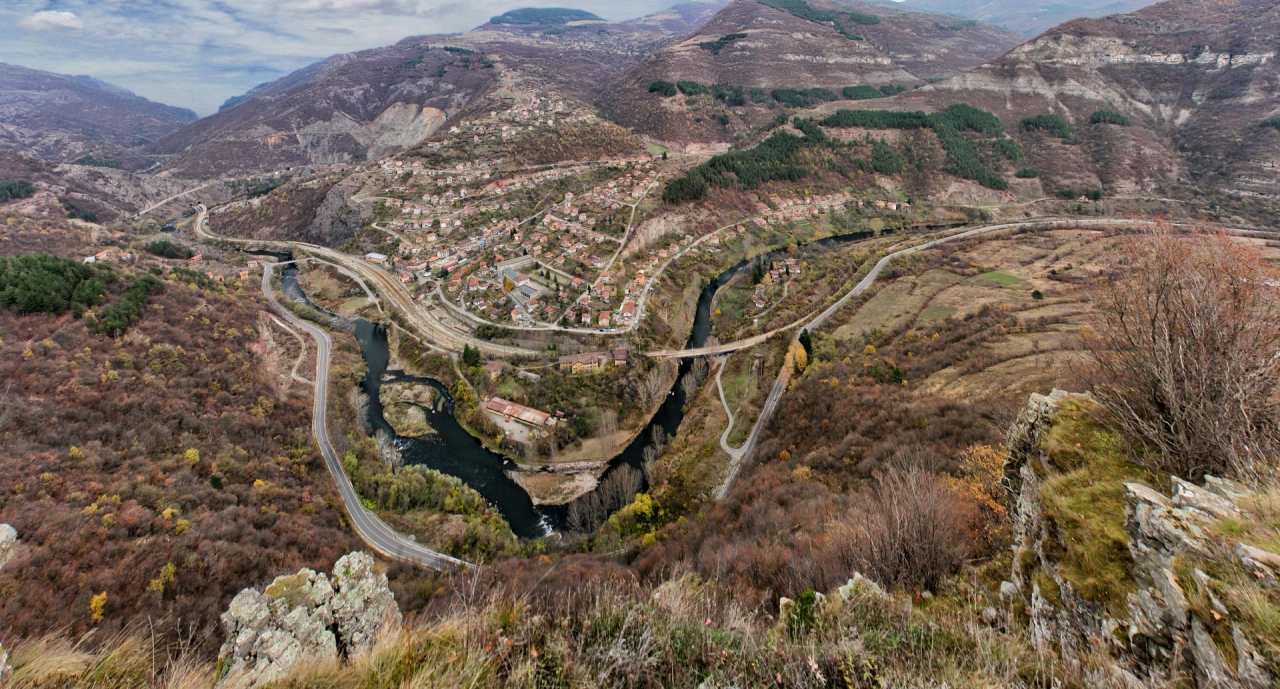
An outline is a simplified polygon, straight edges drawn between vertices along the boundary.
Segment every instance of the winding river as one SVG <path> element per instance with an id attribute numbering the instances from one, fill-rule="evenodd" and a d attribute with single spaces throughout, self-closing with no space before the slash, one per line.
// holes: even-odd
<path id="1" fill-rule="evenodd" d="M 390 358 L 387 336 L 383 327 L 362 319 L 345 319 L 322 309 L 310 301 L 298 285 L 296 270 L 291 264 L 282 271 L 284 293 L 290 299 L 302 302 L 325 314 L 330 325 L 351 332 L 359 343 L 368 371 L 360 385 L 369 399 L 367 423 L 375 432 L 380 429 L 392 437 L 406 464 L 418 464 L 461 479 L 497 508 L 508 522 L 516 536 L 525 539 L 542 537 L 564 527 L 569 505 L 546 505 L 535 507 L 528 493 L 505 473 L 517 469 L 510 459 L 491 451 L 462 427 L 453 415 L 453 401 L 446 386 L 434 379 L 413 377 L 388 368 Z M 428 423 L 436 433 L 420 438 L 398 437 L 385 418 L 379 396 L 380 385 L 396 382 L 426 383 L 441 393 L 442 402 L 433 409 L 424 408 Z M 686 396 L 679 381 L 689 370 L 693 360 L 682 360 L 672 389 L 643 431 L 618 455 L 611 460 L 601 479 L 624 466 L 641 469 L 645 448 L 654 442 L 654 428 L 658 426 L 666 437 L 675 435 L 683 419 Z M 711 332 L 710 311 L 718 290 L 757 260 L 774 261 L 790 253 L 784 248 L 732 265 L 703 288 L 699 296 L 693 326 L 685 348 L 702 347 Z M 833 236 L 808 243 L 796 250 L 825 249 L 875 236 L 871 231 Z"/>

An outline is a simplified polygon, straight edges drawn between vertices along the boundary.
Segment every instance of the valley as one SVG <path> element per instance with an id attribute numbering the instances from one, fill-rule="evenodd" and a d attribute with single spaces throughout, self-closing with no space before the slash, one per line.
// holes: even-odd
<path id="1" fill-rule="evenodd" d="M 1276 266 L 1280 261 L 1280 114 L 1273 0 L 1168 0 L 1108 16 L 1086 7 L 1032 39 L 1015 33 L 1039 22 L 1011 5 L 1001 27 L 933 12 L 929 2 L 695 1 L 625 22 L 565 8 L 514 8 L 465 33 L 421 36 L 324 60 L 232 99 L 208 118 L 84 80 L 0 64 L 0 366 L 9 382 L 0 395 L 0 681 L 22 686 L 973 686 L 1258 687 L 1278 678 L 1276 476 L 1280 431 Z"/>

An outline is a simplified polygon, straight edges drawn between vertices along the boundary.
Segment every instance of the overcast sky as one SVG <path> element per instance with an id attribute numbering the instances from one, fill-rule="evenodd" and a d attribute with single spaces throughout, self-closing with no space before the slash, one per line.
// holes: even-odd
<path id="1" fill-rule="evenodd" d="M 507 10 L 527 6 L 558 6 L 585 9 L 613 21 L 638 17 L 678 4 L 678 0 L 556 0 L 549 2 L 510 0 L 0 0 L 0 61 L 65 74 L 85 74 L 122 86 L 150 99 L 194 110 L 201 115 L 212 114 L 225 99 L 333 54 L 392 44 L 409 35 L 466 31 Z"/>

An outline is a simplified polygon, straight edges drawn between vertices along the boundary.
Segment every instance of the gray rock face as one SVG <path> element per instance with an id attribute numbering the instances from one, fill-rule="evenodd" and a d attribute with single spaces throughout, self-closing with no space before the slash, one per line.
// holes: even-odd
<path id="1" fill-rule="evenodd" d="M 307 240 L 328 246 L 338 246 L 356 236 L 362 229 L 366 219 L 372 217 L 372 203 L 368 201 L 361 202 L 354 198 L 361 188 L 360 179 L 348 178 L 332 186 L 317 211 L 307 234 Z"/>
<path id="2" fill-rule="evenodd" d="M 1229 480 L 1207 477 L 1203 488 L 1171 476 L 1172 495 L 1168 497 L 1140 483 L 1125 483 L 1125 527 L 1137 591 L 1127 596 L 1127 620 L 1114 620 L 1097 605 L 1078 596 L 1069 580 L 1059 575 L 1057 563 L 1045 554 L 1052 551 L 1053 529 L 1046 525 L 1041 511 L 1040 484 L 1048 465 L 1040 444 L 1061 402 L 1072 395 L 1056 390 L 1048 397 L 1033 393 L 1027 407 L 1007 434 L 1010 455 L 1002 480 L 1017 503 L 1013 512 L 1014 564 L 1011 580 L 1001 587 L 1001 597 L 1016 604 L 1028 600 L 1029 627 L 1033 643 L 1040 651 L 1056 650 L 1067 664 L 1078 664 L 1086 650 L 1106 650 L 1115 661 L 1115 676 L 1172 676 L 1179 673 L 1195 679 L 1199 687 L 1259 689 L 1274 685 L 1265 663 L 1236 624 L 1232 626 L 1232 642 L 1237 662 L 1229 663 L 1205 625 L 1191 611 L 1191 603 L 1173 568 L 1176 557 L 1220 557 L 1209 545 L 1209 527 L 1219 519 L 1241 517 L 1240 500 L 1251 495 L 1249 489 Z M 1239 543 L 1234 555 L 1261 579 L 1273 581 L 1280 570 L 1280 555 Z M 1213 611 L 1225 620 L 1229 612 L 1214 593 L 1214 581 L 1198 568 L 1194 571 L 1195 589 L 1206 594 Z M 1049 576 L 1060 589 L 1058 607 L 1050 603 L 1030 575 L 1037 571 Z"/>
<path id="3" fill-rule="evenodd" d="M 342 557 L 335 565 L 332 579 L 305 568 L 296 574 L 277 577 L 262 593 L 251 587 L 238 593 L 221 619 L 229 636 L 219 652 L 220 687 L 253 687 L 285 677 L 304 661 L 336 659 L 340 651 L 349 656 L 359 655 L 370 648 L 380 634 L 399 628 L 401 616 L 384 574 L 374 571 L 373 557 L 361 552 L 355 552 Z"/>
<path id="4" fill-rule="evenodd" d="M 13 556 L 18 543 L 17 532 L 12 526 L 3 522 L 0 526 L 0 570 Z"/>

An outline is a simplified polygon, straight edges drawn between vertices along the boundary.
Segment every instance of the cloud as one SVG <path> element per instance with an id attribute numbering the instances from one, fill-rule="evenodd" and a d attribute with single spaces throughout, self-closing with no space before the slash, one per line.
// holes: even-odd
<path id="1" fill-rule="evenodd" d="M 64 11 L 39 11 L 19 21 L 18 25 L 24 28 L 35 31 L 78 31 L 85 29 L 85 23 L 72 12 Z"/>
<path id="2" fill-rule="evenodd" d="M 85 74 L 129 89 L 149 99 L 193 109 L 204 116 L 214 112 L 224 100 L 333 55 L 393 44 L 409 36 L 467 31 L 508 10 L 528 6 L 559 6 L 586 9 L 616 22 L 668 8 L 680 0 L 371 0 L 0 0 L 0 61 L 58 73 Z M 68 41 L 66 31 L 75 31 L 75 41 Z"/>

